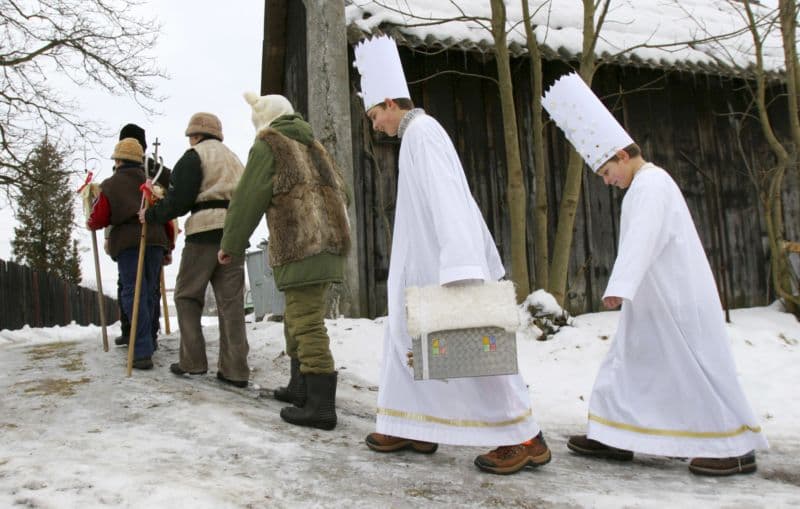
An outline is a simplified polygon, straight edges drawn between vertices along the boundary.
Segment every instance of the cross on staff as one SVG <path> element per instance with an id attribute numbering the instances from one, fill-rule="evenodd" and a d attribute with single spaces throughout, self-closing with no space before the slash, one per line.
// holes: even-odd
<path id="1" fill-rule="evenodd" d="M 162 267 L 160 277 L 161 297 L 162 295 L 163 310 L 162 314 L 164 319 L 165 327 L 165 331 L 168 336 L 171 332 L 170 327 L 168 302 L 166 292 L 164 268 Z M 160 142 L 157 136 L 153 144 L 154 148 L 154 159 L 156 162 L 156 166 L 160 164 L 161 168 L 157 171 L 155 179 L 157 178 L 163 168 L 163 159 L 160 159 L 158 154 Z"/>

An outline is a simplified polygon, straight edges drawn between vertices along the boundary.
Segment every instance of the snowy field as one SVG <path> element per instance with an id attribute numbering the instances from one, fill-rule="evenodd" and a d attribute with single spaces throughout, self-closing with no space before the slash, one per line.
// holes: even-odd
<path id="1" fill-rule="evenodd" d="M 546 342 L 535 341 L 532 330 L 519 335 L 520 368 L 530 388 L 535 414 L 553 451 L 553 462 L 538 470 L 526 470 L 512 476 L 495 476 L 478 472 L 471 460 L 486 449 L 443 446 L 431 457 L 407 452 L 386 456 L 368 451 L 362 440 L 373 428 L 384 320 L 339 319 L 327 321 L 339 375 L 339 427 L 329 432 L 289 426 L 279 418 L 280 401 L 258 398 L 255 390 L 226 389 L 214 382 L 215 369 L 206 376 L 190 380 L 172 375 L 167 366 L 177 360 L 178 333 L 162 337 L 155 358 L 156 369 L 125 377 L 125 348 L 102 352 L 99 328 L 74 326 L 0 332 L 0 507 L 58 508 L 119 507 L 154 508 L 364 507 L 798 507 L 800 501 L 800 404 L 796 395 L 800 381 L 800 323 L 776 307 L 734 310 L 729 332 L 743 385 L 772 446 L 758 455 L 759 469 L 755 475 L 705 479 L 688 473 L 686 460 L 638 455 L 632 463 L 615 463 L 576 457 L 565 448 L 567 436 L 584 431 L 588 400 L 594 377 L 616 327 L 617 312 L 582 315 Z M 282 323 L 248 323 L 252 383 L 261 389 L 272 389 L 288 380 L 288 361 L 282 353 Z M 218 351 L 216 322 L 210 319 L 205 328 L 212 366 Z M 111 339 L 119 333 L 118 324 L 110 328 Z"/>

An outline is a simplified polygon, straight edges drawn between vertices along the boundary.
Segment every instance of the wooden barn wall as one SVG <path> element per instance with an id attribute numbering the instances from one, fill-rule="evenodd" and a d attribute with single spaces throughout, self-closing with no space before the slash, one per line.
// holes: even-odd
<path id="1" fill-rule="evenodd" d="M 286 5 L 286 34 L 284 63 L 283 67 L 284 75 L 283 91 L 274 93 L 280 93 L 289 99 L 296 111 L 302 114 L 304 118 L 308 119 L 308 99 L 307 46 L 305 34 L 306 30 L 306 13 L 303 2 L 289 1 Z"/>
<path id="2" fill-rule="evenodd" d="M 747 94 L 740 81 L 687 73 L 603 66 L 594 78 L 594 88 L 642 147 L 646 158 L 663 167 L 673 176 L 684 193 L 720 288 L 725 280 L 725 295 L 731 308 L 769 303 L 768 258 L 762 216 L 754 188 L 747 177 L 731 113 L 747 109 Z M 450 51 L 427 55 L 400 48 L 413 100 L 440 121 L 451 137 L 461 158 L 468 181 L 508 270 L 510 266 L 508 208 L 505 197 L 506 174 L 499 95 L 494 81 L 469 75 L 495 76 L 494 61 L 475 54 Z M 363 260 L 362 277 L 367 287 L 370 317 L 386 314 L 386 288 L 397 177 L 399 140 L 372 133 L 357 94 L 359 75 L 351 70 L 354 157 L 359 234 Z M 597 311 L 616 255 L 622 191 L 604 186 L 601 179 L 586 171 L 575 227 L 568 283 L 568 308 L 575 313 Z M 530 83 L 529 66 L 523 59 L 513 63 L 517 112 L 527 190 L 529 269 L 533 278 L 533 211 L 534 181 L 531 139 Z M 568 154 L 568 144 L 552 122 L 545 126 L 547 189 L 549 200 L 549 236 L 552 249 Z M 771 158 L 757 125 L 751 121 L 742 127 L 741 148 L 750 162 L 762 165 Z M 796 171 L 786 178 L 790 183 L 785 200 L 788 238 L 798 240 L 798 179 Z M 546 85 L 568 70 L 562 62 L 547 62 L 544 67 Z"/>

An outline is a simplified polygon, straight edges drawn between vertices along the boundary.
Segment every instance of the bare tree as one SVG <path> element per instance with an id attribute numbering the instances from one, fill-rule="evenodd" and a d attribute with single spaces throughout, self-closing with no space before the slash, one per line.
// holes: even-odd
<path id="1" fill-rule="evenodd" d="M 159 28 L 152 20 L 140 18 L 131 13 L 142 4 L 136 0 L 0 0 L 0 132 L 0 185 L 9 199 L 18 196 L 22 183 L 30 180 L 32 174 L 24 163 L 25 157 L 44 136 L 95 139 L 101 134 L 99 122 L 81 116 L 76 102 L 53 84 L 53 76 L 68 80 L 80 87 L 92 87 L 119 95 L 126 94 L 133 97 L 145 110 L 151 111 L 146 102 L 156 99 L 152 82 L 163 75 L 148 52 L 154 47 Z"/>
<path id="2" fill-rule="evenodd" d="M 503 119 L 503 127 L 508 181 L 506 193 L 508 202 L 511 227 L 511 275 L 515 285 L 517 301 L 522 302 L 530 293 L 529 275 L 527 266 L 526 231 L 526 196 L 521 159 L 510 65 L 510 60 L 506 35 L 506 8 L 503 0 L 491 0 L 492 20 L 492 32 L 494 39 L 501 106 Z"/>
<path id="3" fill-rule="evenodd" d="M 565 302 L 568 271 L 574 233 L 573 231 L 577 207 L 579 203 L 582 183 L 583 159 L 574 148 L 570 148 L 566 180 L 560 204 L 559 217 L 554 244 L 548 289 L 562 307 Z M 591 86 L 593 76 L 597 68 L 595 56 L 595 50 L 600 33 L 609 8 L 610 0 L 596 0 L 583 0 L 583 40 L 578 73 L 585 82 Z M 595 15 L 599 11 L 596 24 Z"/>
<path id="4" fill-rule="evenodd" d="M 761 179 L 755 180 L 765 215 L 770 252 L 772 282 L 777 296 L 781 298 L 793 312 L 797 313 L 800 308 L 800 296 L 793 294 L 789 264 L 786 252 L 782 247 L 784 234 L 782 195 L 785 174 L 789 168 L 798 168 L 798 149 L 800 145 L 800 124 L 798 100 L 798 75 L 800 68 L 796 47 L 796 34 L 798 6 L 795 1 L 779 0 L 778 21 L 782 36 L 787 94 L 787 105 L 790 128 L 789 140 L 783 143 L 776 134 L 769 113 L 766 95 L 766 78 L 763 55 L 764 22 L 756 17 L 753 11 L 751 0 L 743 0 L 742 4 L 754 42 L 756 87 L 754 98 L 762 131 L 776 159 L 774 167 L 760 173 Z"/>
<path id="5" fill-rule="evenodd" d="M 538 41 L 534 33 L 529 4 L 529 0 L 522 0 L 523 14 L 523 20 L 526 36 L 527 46 L 530 59 L 532 96 L 532 148 L 534 160 L 533 168 L 535 193 L 534 198 L 534 257 L 535 277 L 534 281 L 536 288 L 547 288 L 549 284 L 548 210 L 547 190 L 547 178 L 545 168 L 545 148 L 543 136 L 542 99 L 543 92 L 542 59 Z"/>

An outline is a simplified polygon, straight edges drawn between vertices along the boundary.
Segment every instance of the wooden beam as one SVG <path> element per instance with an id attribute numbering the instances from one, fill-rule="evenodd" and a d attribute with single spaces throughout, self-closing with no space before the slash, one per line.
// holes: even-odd
<path id="1" fill-rule="evenodd" d="M 262 57 L 260 95 L 273 94 L 284 94 L 285 57 L 286 48 L 287 0 L 265 0 L 264 19 L 264 32 L 262 46 Z"/>

